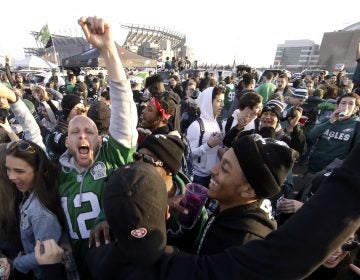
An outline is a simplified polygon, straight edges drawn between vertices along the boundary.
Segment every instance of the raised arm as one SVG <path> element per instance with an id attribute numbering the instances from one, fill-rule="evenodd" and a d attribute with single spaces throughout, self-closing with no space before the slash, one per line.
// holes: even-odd
<path id="1" fill-rule="evenodd" d="M 24 102 L 16 96 L 14 92 L 2 84 L 0 82 L 0 97 L 7 98 L 11 109 L 14 114 L 16 119 L 19 123 L 23 129 L 24 133 L 24 138 L 37 144 L 42 147 L 45 151 L 46 149 L 42 138 L 40 129 L 36 121 Z"/>
<path id="2" fill-rule="evenodd" d="M 104 19 L 96 17 L 81 17 L 78 22 L 82 28 L 86 38 L 89 43 L 100 50 L 100 53 L 103 58 L 109 75 L 110 95 L 112 106 L 109 131 L 111 136 L 124 146 L 127 148 L 134 147 L 137 141 L 138 135 L 136 128 L 137 120 L 137 112 L 135 103 L 134 103 L 131 89 L 129 81 L 126 79 L 126 75 L 114 41 L 110 26 Z"/>

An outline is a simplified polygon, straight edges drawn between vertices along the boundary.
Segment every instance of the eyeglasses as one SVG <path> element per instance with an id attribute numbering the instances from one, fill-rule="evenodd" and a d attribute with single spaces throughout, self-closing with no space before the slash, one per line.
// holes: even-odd
<path id="1" fill-rule="evenodd" d="M 351 251 L 355 249 L 360 246 L 360 245 L 359 241 L 355 239 L 356 240 L 349 240 L 344 243 L 343 244 L 341 248 L 344 251 Z"/>
<path id="2" fill-rule="evenodd" d="M 19 140 L 21 141 L 15 141 L 8 143 L 7 148 L 8 151 L 12 151 L 16 149 L 21 152 L 28 152 L 35 153 L 35 150 L 33 146 L 28 142 L 24 140 Z"/>
<path id="3" fill-rule="evenodd" d="M 163 166 L 163 162 L 159 160 L 155 161 L 154 158 L 148 155 L 142 153 L 136 152 L 135 151 L 134 156 L 135 161 L 139 161 L 142 160 L 147 163 L 149 163 L 157 167 L 161 167 Z"/>

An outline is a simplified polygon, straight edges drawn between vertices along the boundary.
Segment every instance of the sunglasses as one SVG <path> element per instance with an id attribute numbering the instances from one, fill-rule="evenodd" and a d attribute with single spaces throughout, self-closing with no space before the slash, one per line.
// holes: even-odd
<path id="1" fill-rule="evenodd" d="M 344 243 L 343 244 L 341 248 L 344 251 L 351 251 L 355 249 L 360 246 L 360 242 L 359 241 L 355 239 L 356 240 L 349 240 Z"/>
<path id="2" fill-rule="evenodd" d="M 7 150 L 12 151 L 13 151 L 16 149 L 21 152 L 28 152 L 35 153 L 35 150 L 30 143 L 24 140 L 19 140 L 21 141 L 15 141 L 8 143 L 7 148 Z"/>
<path id="3" fill-rule="evenodd" d="M 148 155 L 142 153 L 136 152 L 135 152 L 133 156 L 134 156 L 135 161 L 139 161 L 141 160 L 147 163 L 149 163 L 155 166 L 156 167 L 163 167 L 163 162 L 159 160 L 155 161 L 154 158 Z"/>

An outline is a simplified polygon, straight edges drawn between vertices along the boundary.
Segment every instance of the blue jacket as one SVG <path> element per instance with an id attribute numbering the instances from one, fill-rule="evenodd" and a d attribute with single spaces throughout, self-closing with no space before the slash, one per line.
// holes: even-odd
<path id="1" fill-rule="evenodd" d="M 15 269 L 23 273 L 27 273 L 31 270 L 33 270 L 36 277 L 41 279 L 41 271 L 35 257 L 34 248 L 37 240 L 42 240 L 53 239 L 58 242 L 62 234 L 62 229 L 58 219 L 55 215 L 46 208 L 44 206 L 33 191 L 20 205 L 20 230 L 21 238 L 25 254 L 20 256 L 16 257 L 13 264 Z"/>

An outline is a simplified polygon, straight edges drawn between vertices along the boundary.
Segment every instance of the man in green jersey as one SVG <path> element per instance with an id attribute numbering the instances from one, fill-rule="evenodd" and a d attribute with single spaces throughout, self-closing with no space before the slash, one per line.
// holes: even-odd
<path id="1" fill-rule="evenodd" d="M 73 246 L 74 253 L 80 274 L 84 279 L 88 279 L 84 260 L 88 247 L 88 242 L 91 229 L 102 208 L 103 192 L 107 177 L 118 167 L 132 161 L 132 157 L 138 136 L 136 128 L 137 120 L 137 113 L 136 106 L 133 100 L 132 92 L 115 45 L 110 26 L 104 20 L 94 17 L 82 17 L 79 21 L 88 42 L 93 46 L 99 49 L 104 61 L 109 75 L 110 95 L 112 106 L 109 131 L 109 136 L 103 137 L 99 136 L 95 123 L 86 116 L 77 116 L 70 121 L 68 129 L 68 136 L 66 140 L 67 151 L 61 156 L 59 160 L 62 167 L 59 180 L 59 190 L 68 226 L 68 230 Z"/>

